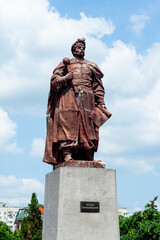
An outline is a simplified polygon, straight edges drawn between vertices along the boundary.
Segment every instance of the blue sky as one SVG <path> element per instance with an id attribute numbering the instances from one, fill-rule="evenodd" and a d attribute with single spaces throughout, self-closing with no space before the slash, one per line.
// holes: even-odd
<path id="1" fill-rule="evenodd" d="M 70 50 L 72 44 L 78 37 L 85 37 L 87 46 L 86 51 L 86 59 L 97 63 L 104 74 L 103 82 L 106 92 L 105 101 L 108 108 L 114 116 L 100 129 L 100 140 L 98 153 L 94 157 L 106 162 L 106 167 L 117 169 L 117 179 L 118 201 L 119 207 L 127 207 L 130 212 L 143 208 L 145 204 L 158 195 L 160 200 L 159 184 L 160 180 L 160 100 L 159 96 L 160 88 L 160 32 L 158 26 L 160 19 L 160 1 L 152 0 L 131 1 L 121 0 L 64 1 L 58 0 L 54 1 L 42 0 L 0 0 L 0 39 L 1 49 L 0 70 L 0 180 L 0 201 L 13 205 L 21 206 L 28 204 L 32 192 L 38 193 L 39 202 L 43 204 L 45 174 L 51 171 L 52 167 L 42 162 L 46 132 L 45 114 L 49 89 L 50 78 L 53 70 L 64 57 L 72 57 Z"/>

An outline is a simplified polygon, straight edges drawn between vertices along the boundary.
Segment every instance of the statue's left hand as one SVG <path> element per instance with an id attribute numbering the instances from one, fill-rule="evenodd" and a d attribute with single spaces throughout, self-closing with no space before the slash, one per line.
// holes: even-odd
<path id="1" fill-rule="evenodd" d="M 106 114 L 109 119 L 112 115 L 107 109 L 105 105 L 101 105 L 100 107 L 99 105 L 100 110 L 105 114 Z"/>

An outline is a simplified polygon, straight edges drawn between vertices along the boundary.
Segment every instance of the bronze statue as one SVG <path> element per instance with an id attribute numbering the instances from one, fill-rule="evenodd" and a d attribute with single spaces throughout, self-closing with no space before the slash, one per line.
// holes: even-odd
<path id="1" fill-rule="evenodd" d="M 99 133 L 99 128 L 111 115 L 105 106 L 104 99 L 104 88 L 101 79 L 103 74 L 97 65 L 94 63 L 84 59 L 86 43 L 85 45 L 85 39 L 78 39 L 72 46 L 71 50 L 74 57 L 73 59 L 66 58 L 56 67 L 51 78 L 47 112 L 47 132 L 45 152 L 43 161 L 50 164 L 55 165 L 59 164 L 65 161 L 76 160 L 84 160 L 93 161 L 94 156 L 94 152 L 96 152 L 98 147 Z"/>

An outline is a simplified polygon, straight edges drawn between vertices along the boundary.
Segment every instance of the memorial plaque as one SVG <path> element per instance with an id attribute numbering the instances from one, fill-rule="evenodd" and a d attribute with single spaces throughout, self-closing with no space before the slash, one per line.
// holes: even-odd
<path id="1" fill-rule="evenodd" d="M 100 203 L 98 202 L 89 202 L 83 201 L 81 202 L 80 203 L 80 211 L 84 213 L 99 213 L 100 211 Z"/>

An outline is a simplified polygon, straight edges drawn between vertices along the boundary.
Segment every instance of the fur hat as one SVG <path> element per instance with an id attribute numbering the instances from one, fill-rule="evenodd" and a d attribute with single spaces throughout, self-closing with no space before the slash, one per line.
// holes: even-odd
<path id="1" fill-rule="evenodd" d="M 85 48 L 86 47 L 85 38 L 83 38 L 79 39 L 81 38 L 77 39 L 78 40 L 74 43 L 73 44 L 71 48 L 72 54 L 75 55 L 73 54 L 77 46 L 82 44 L 82 46 L 83 44 Z"/>

